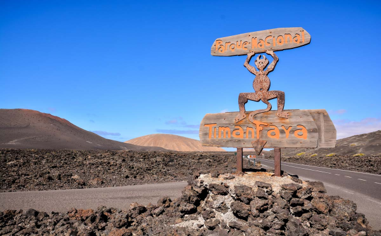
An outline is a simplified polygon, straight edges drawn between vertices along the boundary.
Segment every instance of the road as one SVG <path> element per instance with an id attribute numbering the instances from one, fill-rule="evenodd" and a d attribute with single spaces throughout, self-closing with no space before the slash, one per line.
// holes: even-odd
<path id="1" fill-rule="evenodd" d="M 72 208 L 85 209 L 96 209 L 101 206 L 113 207 L 123 209 L 128 209 L 130 204 L 134 202 L 138 202 L 145 205 L 149 203 L 156 204 L 159 198 L 164 196 L 168 196 L 173 199 L 180 197 L 182 189 L 188 184 L 185 182 L 175 182 L 171 183 L 166 183 L 141 185 L 118 187 L 101 188 L 79 189 L 60 190 L 40 191 L 14 192 L 0 193 L 0 211 L 3 211 L 7 209 L 20 209 L 27 210 L 31 208 L 41 211 L 49 212 L 53 211 L 62 212 L 66 212 Z"/>
<path id="2" fill-rule="evenodd" d="M 103 205 L 109 207 L 124 209 L 128 208 L 132 202 L 138 202 L 141 204 L 156 203 L 159 198 L 163 196 L 170 196 L 172 199 L 181 196 L 181 191 L 188 184 L 185 182 L 173 182 L 175 183 L 152 184 L 132 186 L 104 188 L 38 191 L 0 193 L 0 211 L 7 209 L 21 209 L 25 210 L 32 208 L 41 211 L 49 212 L 54 211 L 65 212 L 72 208 L 95 209 Z M 297 174 L 301 179 L 308 180 L 315 180 L 324 182 L 326 188 L 329 195 L 338 195 L 345 199 L 349 199 L 355 202 L 358 207 L 358 211 L 365 214 L 373 229 L 381 229 L 381 184 L 381 176 L 372 174 L 303 165 L 283 162 L 282 169 L 291 174 Z M 265 167 L 273 167 L 273 160 L 259 159 Z"/>
<path id="3" fill-rule="evenodd" d="M 286 162 L 282 162 L 281 165 L 282 170 L 285 170 L 287 173 L 294 174 L 308 178 L 317 180 L 333 185 L 339 186 L 356 192 L 361 193 L 367 196 L 381 201 L 381 175 L 359 172 L 328 168 L 311 166 L 293 163 Z M 273 168 L 273 160 L 263 159 L 258 159 L 261 163 Z"/>

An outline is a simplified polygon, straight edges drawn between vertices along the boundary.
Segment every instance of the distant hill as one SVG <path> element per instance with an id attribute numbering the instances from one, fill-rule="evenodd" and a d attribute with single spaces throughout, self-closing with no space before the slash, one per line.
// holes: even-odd
<path id="1" fill-rule="evenodd" d="M 78 127 L 66 120 L 56 116 L 32 110 L 20 109 L 0 109 L 0 148 L 29 149 L 65 149 L 88 150 L 164 150 L 163 148 L 153 147 L 141 147 L 134 145 L 106 139 L 94 133 L 85 130 Z"/>
<path id="2" fill-rule="evenodd" d="M 176 135 L 166 134 L 151 134 L 126 141 L 126 143 L 138 145 L 143 146 L 155 146 L 164 148 L 168 150 L 181 151 L 207 151 L 214 152 L 225 151 L 224 149 L 216 147 L 210 147 L 202 146 L 201 142 L 197 140 L 184 137 Z"/>
<path id="3" fill-rule="evenodd" d="M 362 153 L 366 155 L 381 155 L 381 130 L 378 131 L 357 135 L 337 140 L 335 148 L 328 148 L 306 149 L 282 149 L 282 155 L 287 156 L 293 156 L 297 154 L 305 151 L 307 155 L 316 153 L 320 156 L 324 156 L 331 153 L 335 153 L 340 156 L 351 155 Z M 266 153 L 272 156 L 272 151 Z"/>

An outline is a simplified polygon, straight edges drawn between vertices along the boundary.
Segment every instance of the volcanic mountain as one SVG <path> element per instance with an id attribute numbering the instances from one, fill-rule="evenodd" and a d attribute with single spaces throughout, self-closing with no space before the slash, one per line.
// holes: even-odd
<path id="1" fill-rule="evenodd" d="M 32 110 L 20 109 L 0 109 L 0 148 L 27 149 L 65 149 L 88 150 L 165 150 L 158 147 L 142 147 L 112 140 L 106 139 L 94 133 L 81 129 L 68 121 L 59 117 L 44 113 Z"/>
<path id="2" fill-rule="evenodd" d="M 164 148 L 168 150 L 194 152 L 192 151 L 214 152 L 218 152 L 225 151 L 224 149 L 216 147 L 210 147 L 202 146 L 201 142 L 197 140 L 184 137 L 176 135 L 168 134 L 151 134 L 126 141 L 125 143 L 133 144 L 141 146 L 155 146 Z"/>

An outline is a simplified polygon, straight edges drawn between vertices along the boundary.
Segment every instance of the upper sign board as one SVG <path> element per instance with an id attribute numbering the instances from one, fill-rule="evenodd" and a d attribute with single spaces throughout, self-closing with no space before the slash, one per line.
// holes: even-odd
<path id="1" fill-rule="evenodd" d="M 336 141 L 336 130 L 326 110 L 286 110 L 289 114 L 289 119 L 279 118 L 276 114 L 277 111 L 273 111 L 257 114 L 252 123 L 248 118 L 250 112 L 247 112 L 247 118 L 237 123 L 233 122 L 238 112 L 210 114 L 206 115 L 201 122 L 199 136 L 201 141 L 204 146 L 241 147 L 246 148 L 253 147 L 252 142 L 258 140 L 262 140 L 266 141 L 265 148 L 283 148 L 287 147 L 294 148 L 317 148 L 315 147 L 328 148 L 335 147 Z"/>
<path id="2" fill-rule="evenodd" d="M 259 53 L 264 52 L 267 50 L 278 51 L 299 47 L 309 44 L 311 40 L 311 37 L 309 33 L 301 27 L 296 27 L 292 28 L 280 28 L 260 31 L 242 34 L 221 38 L 215 40 L 211 49 L 211 54 L 214 56 L 233 56 L 246 55 L 251 51 Z"/>

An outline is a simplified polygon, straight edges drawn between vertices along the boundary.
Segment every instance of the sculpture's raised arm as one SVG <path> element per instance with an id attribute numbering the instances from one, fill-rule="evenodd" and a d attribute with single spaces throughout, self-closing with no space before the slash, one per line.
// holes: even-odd
<path id="1" fill-rule="evenodd" d="M 273 71 L 276 65 L 279 60 L 276 54 L 271 50 L 267 50 L 266 52 L 267 54 L 272 56 L 273 58 L 273 60 L 266 70 L 267 74 L 272 71 Z"/>
<path id="2" fill-rule="evenodd" d="M 244 65 L 252 74 L 257 75 L 257 70 L 254 68 L 256 67 L 254 67 L 249 64 L 251 59 L 255 54 L 255 52 L 251 52 L 247 54 L 247 58 L 244 64 Z"/>

